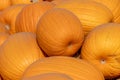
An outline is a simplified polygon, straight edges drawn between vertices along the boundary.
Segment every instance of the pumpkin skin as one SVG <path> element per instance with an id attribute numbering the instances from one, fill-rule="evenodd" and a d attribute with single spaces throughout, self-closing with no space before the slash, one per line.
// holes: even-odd
<path id="1" fill-rule="evenodd" d="M 31 4 L 27 6 L 25 6 L 19 14 L 16 20 L 16 31 L 19 32 L 31 32 L 36 33 L 36 26 L 38 22 L 38 21 L 43 14 L 47 11 L 53 8 L 54 6 L 54 4 L 49 2 L 39 2 L 37 3 Z"/>
<path id="2" fill-rule="evenodd" d="M 9 33 L 9 31 L 6 25 L 1 23 L 0 24 L 0 34 L 2 32 Z"/>
<path id="3" fill-rule="evenodd" d="M 41 74 L 53 72 L 62 73 L 69 76 L 70 77 L 74 80 L 89 80 L 87 79 L 92 80 L 104 80 L 103 74 L 101 74 L 101 72 L 92 65 L 87 62 L 83 60 L 77 59 L 72 57 L 60 56 L 55 56 L 53 57 L 49 57 L 42 59 L 39 60 L 35 62 L 28 67 L 23 75 L 23 78 L 27 78 L 32 77 L 36 75 L 40 75 Z"/>
<path id="4" fill-rule="evenodd" d="M 5 42 L 10 35 L 9 33 L 1 32 L 0 33 L 0 46 Z"/>
<path id="5" fill-rule="evenodd" d="M 74 14 L 67 10 L 63 9 L 56 8 L 51 10 L 50 10 L 43 15 L 39 21 L 37 27 L 37 34 L 36 32 L 37 40 L 39 45 L 45 53 L 49 56 L 58 56 L 62 55 L 67 56 L 71 56 L 75 54 L 81 46 L 84 39 L 84 36 L 82 26 L 79 20 Z"/>
<path id="6" fill-rule="evenodd" d="M 0 0 L 0 10 L 2 10 L 10 6 L 11 5 L 10 0 Z"/>
<path id="7" fill-rule="evenodd" d="M 16 32 L 15 29 L 15 24 L 16 18 L 19 13 L 23 8 L 23 7 L 27 5 L 24 4 L 16 4 L 18 5 L 14 5 L 9 7 L 4 10 L 3 11 L 0 15 L 0 22 L 5 24 L 9 26 L 9 32 L 12 34 Z"/>
<path id="8" fill-rule="evenodd" d="M 81 51 L 81 58 L 90 62 L 96 66 L 101 70 L 105 77 L 106 78 L 113 78 L 119 76 L 120 72 L 120 60 L 119 62 L 120 58 L 119 56 L 120 54 L 120 47 L 119 49 L 120 43 L 120 24 L 114 23 L 108 23 L 110 24 L 106 24 L 100 25 L 101 26 L 95 28 L 94 30 L 90 32 L 88 36 L 86 38 L 83 44 Z"/>
<path id="9" fill-rule="evenodd" d="M 102 24 L 111 22 L 113 17 L 112 13 L 111 12 L 106 6 L 102 5 L 101 4 L 91 0 L 72 0 L 68 1 L 64 2 L 66 3 L 62 3 L 55 6 L 58 8 L 63 8 L 68 10 L 74 13 L 80 20 L 83 26 L 83 28 L 85 32 L 86 36 L 87 34 L 87 33 L 91 31 L 91 30 L 97 26 Z"/>
<path id="10" fill-rule="evenodd" d="M 44 56 L 42 52 L 38 46 L 36 41 L 36 37 L 35 34 L 30 33 L 26 32 L 22 32 L 20 33 L 14 34 L 8 37 L 8 38 L 5 43 L 3 43 L 0 49 L 0 72 L 3 79 L 4 80 L 20 80 L 21 77 L 25 69 L 32 63 L 37 60 L 41 58 L 44 58 Z"/>
<path id="11" fill-rule="evenodd" d="M 46 73 L 44 74 L 43 74 L 32 77 L 24 79 L 21 80 L 72 80 L 70 77 L 62 73 Z"/>
<path id="12" fill-rule="evenodd" d="M 119 23 L 120 23 L 120 21 L 117 21 L 117 20 L 120 15 L 120 0 L 93 0 L 100 3 L 106 6 L 110 9 L 113 14 L 113 21 Z"/>

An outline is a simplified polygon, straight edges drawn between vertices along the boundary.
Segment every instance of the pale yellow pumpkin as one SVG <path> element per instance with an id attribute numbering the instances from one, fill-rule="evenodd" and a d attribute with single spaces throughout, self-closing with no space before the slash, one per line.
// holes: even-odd
<path id="1" fill-rule="evenodd" d="M 113 14 L 113 21 L 117 23 L 120 23 L 120 20 L 118 20 L 118 17 L 120 17 L 120 0 L 92 0 L 98 2 L 106 6 L 110 9 Z"/>
<path id="2" fill-rule="evenodd" d="M 38 21 L 43 14 L 47 11 L 51 9 L 55 6 L 53 3 L 48 2 L 44 1 L 46 2 L 40 2 L 32 4 L 25 6 L 19 14 L 16 20 L 16 25 L 15 23 L 16 29 L 16 31 L 19 32 L 31 32 L 36 33 L 36 26 L 38 22 Z"/>
<path id="3" fill-rule="evenodd" d="M 104 24 L 97 27 L 92 31 L 89 33 L 84 42 L 81 50 L 81 58 L 90 62 L 93 64 L 101 70 L 105 77 L 106 78 L 111 78 L 116 77 L 120 75 L 120 24 L 114 23 L 110 23 L 108 24 Z"/>
<path id="4" fill-rule="evenodd" d="M 49 56 L 58 56 L 62 55 L 67 56 L 71 56 L 75 54 L 79 49 L 81 46 L 84 39 L 84 36 L 82 26 L 78 18 L 71 12 L 67 10 L 58 8 L 56 8 L 51 10 L 50 10 L 43 15 L 39 21 L 37 27 L 37 31 L 36 33 L 39 46 L 40 46 L 45 53 Z"/>
<path id="5" fill-rule="evenodd" d="M 74 80 L 104 80 L 103 74 L 95 67 L 87 62 L 83 60 L 77 59 L 72 57 L 58 56 L 53 56 L 55 57 L 50 57 L 42 59 L 39 60 L 35 62 L 28 67 L 23 75 L 23 79 L 24 78 L 32 77 L 33 76 L 42 74 L 47 73 L 53 72 L 62 73 L 67 75 L 73 79 Z"/>
<path id="6" fill-rule="evenodd" d="M 7 8 L 1 12 L 0 17 L 0 22 L 5 24 L 8 25 L 9 28 L 9 32 L 12 34 L 16 32 L 15 29 L 15 24 L 16 18 L 19 13 L 23 8 L 25 5 L 26 4 L 16 4 L 18 5 L 14 5 Z"/>
<path id="7" fill-rule="evenodd" d="M 69 76 L 62 73 L 54 73 L 50 72 L 52 73 L 44 73 L 46 74 L 37 75 L 33 77 L 22 79 L 23 80 L 74 80 L 69 77 Z"/>
<path id="8" fill-rule="evenodd" d="M 71 0 L 69 1 L 64 2 L 66 3 L 62 3 L 55 6 L 58 8 L 63 8 L 68 10 L 72 12 L 78 17 L 81 22 L 83 26 L 83 28 L 85 32 L 85 34 L 86 34 L 91 31 L 91 30 L 97 26 L 102 24 L 111 22 L 113 18 L 113 16 L 110 10 L 105 6 L 101 4 L 91 0 Z"/>
<path id="9" fill-rule="evenodd" d="M 28 66 L 35 61 L 39 59 L 44 57 L 44 56 L 41 50 L 38 46 L 36 41 L 36 37 L 35 34 L 30 33 L 26 32 L 22 32 L 20 33 L 14 34 L 8 37 L 8 38 L 2 45 L 0 49 L 0 73 L 3 79 L 4 80 L 20 80 L 20 77 L 21 79 L 23 73 Z"/>

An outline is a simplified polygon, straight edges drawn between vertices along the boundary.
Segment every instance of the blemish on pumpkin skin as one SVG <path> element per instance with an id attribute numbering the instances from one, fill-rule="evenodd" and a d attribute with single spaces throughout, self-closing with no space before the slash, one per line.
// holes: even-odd
<path id="1" fill-rule="evenodd" d="M 107 63 L 106 62 L 106 60 L 105 59 L 101 59 L 100 63 L 103 64 Z"/>

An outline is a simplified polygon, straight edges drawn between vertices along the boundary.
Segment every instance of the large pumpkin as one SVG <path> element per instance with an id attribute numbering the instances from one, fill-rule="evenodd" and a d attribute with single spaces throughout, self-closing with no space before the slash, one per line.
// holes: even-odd
<path id="1" fill-rule="evenodd" d="M 62 73 L 67 75 L 73 79 L 74 80 L 104 80 L 104 78 L 100 71 L 94 67 L 94 66 L 90 64 L 85 61 L 78 59 L 70 57 L 60 56 L 53 56 L 55 57 L 50 57 L 42 59 L 39 60 L 35 62 L 28 67 L 23 75 L 23 78 L 33 77 L 34 76 L 46 73 L 54 72 L 57 73 Z"/>
<path id="2" fill-rule="evenodd" d="M 100 3 L 106 6 L 110 9 L 113 14 L 113 18 L 114 16 L 113 21 L 119 23 L 120 23 L 120 21 L 118 21 L 118 17 L 120 16 L 120 0 L 93 0 Z"/>
<path id="3" fill-rule="evenodd" d="M 68 10 L 72 12 L 78 17 L 81 22 L 83 26 L 83 28 L 86 34 L 98 25 L 111 22 L 113 17 L 112 13 L 111 12 L 106 6 L 102 5 L 101 4 L 91 0 L 68 0 L 70 1 L 65 1 L 67 2 L 63 3 L 56 5 L 57 8 L 63 8 Z"/>
<path id="4" fill-rule="evenodd" d="M 112 23 L 108 23 L 110 24 L 105 24 L 101 25 L 93 30 L 93 31 L 90 32 L 86 38 L 83 44 L 81 52 L 81 58 L 88 61 L 92 63 L 96 66 L 101 70 L 105 77 L 106 78 L 111 78 L 116 77 L 120 75 L 120 24 Z"/>
<path id="5" fill-rule="evenodd" d="M 49 2 L 39 2 L 37 3 L 31 4 L 27 6 L 25 6 L 19 14 L 16 20 L 16 31 L 19 32 L 31 32 L 35 33 L 36 31 L 36 26 L 38 22 L 38 21 L 43 14 L 47 11 L 53 8 L 54 6 L 55 5 Z"/>
<path id="6" fill-rule="evenodd" d="M 48 56 L 56 56 L 60 55 L 71 56 L 75 54 L 81 46 L 84 39 L 84 35 L 83 33 L 82 26 L 78 18 L 71 12 L 67 10 L 63 9 L 56 8 L 51 10 L 50 10 L 43 15 L 39 21 L 37 27 L 37 35 L 36 33 L 38 42 L 39 45 Z"/>
<path id="7" fill-rule="evenodd" d="M 16 32 L 15 29 L 15 24 L 16 18 L 19 13 L 23 8 L 25 5 L 23 4 L 17 4 L 19 5 L 14 5 L 7 8 L 1 12 L 0 17 L 0 22 L 5 24 L 9 26 L 9 30 L 11 34 L 15 33 Z"/>
<path id="8" fill-rule="evenodd" d="M 21 79 L 24 80 L 74 80 L 72 79 L 68 76 L 62 73 L 54 73 L 50 72 L 52 73 L 47 73 L 39 75 L 34 76 L 29 78 Z"/>
<path id="9" fill-rule="evenodd" d="M 3 44 L 0 49 L 0 73 L 3 78 L 3 80 L 20 80 L 21 77 L 24 71 L 30 64 L 39 59 L 44 57 L 43 53 L 42 52 L 38 46 L 36 41 L 36 37 L 35 34 L 30 33 L 26 32 L 24 32 L 20 33 L 14 34 L 9 37 L 8 38 Z"/>

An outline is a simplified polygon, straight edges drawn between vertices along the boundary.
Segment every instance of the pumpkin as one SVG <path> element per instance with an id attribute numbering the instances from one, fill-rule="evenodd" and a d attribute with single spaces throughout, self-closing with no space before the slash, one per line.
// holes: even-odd
<path id="1" fill-rule="evenodd" d="M 66 3 L 62 3 L 55 6 L 58 8 L 63 8 L 68 10 L 72 12 L 78 17 L 81 22 L 82 23 L 85 34 L 86 36 L 87 34 L 87 33 L 91 31 L 91 30 L 97 26 L 102 24 L 111 22 L 113 17 L 112 13 L 111 12 L 106 6 L 102 5 L 101 4 L 91 0 L 72 0 L 68 1 L 64 2 Z"/>
<path id="2" fill-rule="evenodd" d="M 84 42 L 81 50 L 81 58 L 90 62 L 96 66 L 101 70 L 105 77 L 106 78 L 113 78 L 119 76 L 120 72 L 120 56 L 119 58 L 120 54 L 120 24 L 114 23 L 107 23 L 109 24 L 104 24 L 97 27 L 92 31 L 89 33 Z"/>
<path id="3" fill-rule="evenodd" d="M 10 0 L 0 0 L 0 10 L 2 10 L 10 6 L 11 5 Z"/>
<path id="4" fill-rule="evenodd" d="M 67 56 L 71 56 L 75 54 L 81 46 L 84 39 L 84 36 L 82 26 L 78 18 L 71 12 L 67 10 L 63 9 L 56 8 L 51 10 L 50 10 L 43 15 L 39 21 L 37 26 L 37 30 L 36 34 L 38 43 L 39 45 L 45 53 L 49 56 L 58 56 L 62 55 Z"/>
<path id="5" fill-rule="evenodd" d="M 9 26 L 9 32 L 12 34 L 16 32 L 15 29 L 15 24 L 16 18 L 18 14 L 23 8 L 25 5 L 23 4 L 17 4 L 19 5 L 14 5 L 9 7 L 2 11 L 2 13 L 0 15 L 0 22 L 5 24 Z"/>
<path id="6" fill-rule="evenodd" d="M 86 61 L 71 57 L 61 56 L 54 56 L 52 57 L 47 57 L 43 59 L 41 59 L 36 61 L 27 68 L 23 75 L 23 79 L 26 78 L 32 77 L 37 75 L 41 75 L 41 74 L 53 72 L 54 73 L 62 73 L 69 76 L 70 77 L 74 80 L 104 80 L 103 74 L 95 67 L 91 64 L 87 62 Z"/>
<path id="7" fill-rule="evenodd" d="M 27 6 L 26 5 L 18 15 L 18 18 L 17 16 L 15 27 L 16 25 L 16 31 L 19 32 L 31 32 L 36 33 L 36 26 L 38 22 L 38 21 L 43 14 L 47 11 L 53 8 L 54 6 L 55 5 L 49 2 L 39 2 L 37 3 L 31 4 Z"/>
<path id="8" fill-rule="evenodd" d="M 120 21 L 117 21 L 117 20 L 120 15 L 120 0 L 93 0 L 100 3 L 106 6 L 110 9 L 113 14 L 113 21 L 119 23 L 120 23 Z"/>
<path id="9" fill-rule="evenodd" d="M 24 79 L 21 80 L 72 80 L 70 77 L 62 73 L 46 73 L 44 74 L 43 74 L 32 77 Z"/>
<path id="10" fill-rule="evenodd" d="M 44 56 L 42 52 L 38 46 L 36 41 L 36 37 L 35 34 L 27 32 L 20 32 L 22 33 L 17 33 L 10 36 L 8 38 L 5 42 L 5 43 L 2 44 L 0 50 L 0 73 L 3 79 L 4 80 L 20 80 L 21 77 L 25 69 L 32 63 L 37 60 L 41 58 L 44 58 Z"/>

